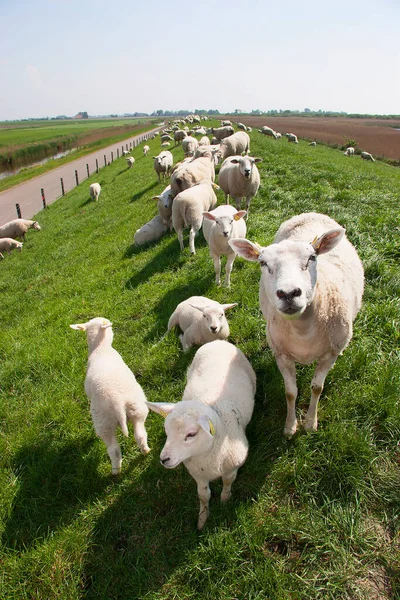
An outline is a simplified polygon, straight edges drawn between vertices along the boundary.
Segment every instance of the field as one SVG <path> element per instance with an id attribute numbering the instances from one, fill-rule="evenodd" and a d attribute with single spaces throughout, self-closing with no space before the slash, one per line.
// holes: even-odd
<path id="1" fill-rule="evenodd" d="M 400 597 L 400 489 L 399 322 L 400 313 L 399 236 L 400 171 L 383 163 L 366 163 L 359 158 L 349 159 L 330 147 L 280 142 L 252 133 L 252 154 L 263 158 L 260 168 L 262 187 L 252 203 L 247 237 L 263 245 L 270 244 L 281 221 L 297 213 L 314 210 L 326 213 L 343 225 L 363 261 L 366 279 L 363 307 L 355 323 L 353 340 L 328 375 L 320 404 L 318 432 L 306 435 L 302 428 L 290 442 L 282 437 L 286 408 L 282 378 L 265 340 L 265 324 L 258 305 L 259 266 L 236 258 L 230 289 L 215 287 L 213 265 L 201 233 L 196 240 L 197 255 L 191 258 L 187 246 L 182 254 L 175 234 L 168 234 L 156 245 L 140 248 L 133 247 L 133 232 L 156 213 L 154 196 L 165 187 L 156 180 L 151 158 L 144 158 L 140 147 L 133 151 L 137 163 L 129 171 L 122 158 L 96 175 L 103 188 L 98 204 L 89 201 L 88 188 L 95 176 L 37 215 L 42 231 L 29 231 L 22 253 L 14 253 L 2 262 L 2 303 L 0 437 L 0 597 L 5 600 L 35 599 L 270 600 L 390 599 Z M 209 519 L 202 533 L 196 533 L 198 506 L 196 485 L 182 465 L 168 472 L 158 461 L 165 439 L 162 418 L 150 413 L 146 423 L 151 454 L 143 458 L 131 437 L 120 440 L 124 459 L 121 475 L 113 479 L 105 446 L 94 434 L 83 386 L 87 356 L 86 336 L 68 327 L 98 315 L 113 321 L 114 345 L 135 373 L 150 401 L 179 401 L 185 384 L 185 374 L 196 350 L 183 354 L 175 331 L 165 336 L 168 319 L 177 303 L 191 295 L 205 295 L 223 302 L 239 302 L 229 314 L 232 341 L 244 351 L 257 373 L 256 407 L 247 432 L 250 445 L 249 457 L 234 483 L 232 498 L 225 506 L 219 502 L 221 481 L 213 483 Z M 313 367 L 298 367 L 298 417 L 305 416 Z M 159 141 L 152 140 L 150 156 L 159 149 Z M 176 161 L 182 157 L 181 148 L 172 149 Z"/>

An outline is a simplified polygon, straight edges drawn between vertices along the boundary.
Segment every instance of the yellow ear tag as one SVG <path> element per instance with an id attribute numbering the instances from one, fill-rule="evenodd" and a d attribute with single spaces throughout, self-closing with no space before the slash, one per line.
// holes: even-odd
<path id="1" fill-rule="evenodd" d="M 160 409 L 159 412 L 160 415 L 165 418 L 167 417 L 168 413 L 163 410 Z"/>
<path id="2" fill-rule="evenodd" d="M 211 420 L 210 419 L 208 420 L 210 429 L 210 433 L 213 437 L 215 434 L 215 428 Z"/>
<path id="3" fill-rule="evenodd" d="M 315 236 L 315 237 L 311 243 L 311 244 L 314 248 L 316 250 L 320 247 L 320 243 L 318 244 L 317 245 L 318 236 Z"/>

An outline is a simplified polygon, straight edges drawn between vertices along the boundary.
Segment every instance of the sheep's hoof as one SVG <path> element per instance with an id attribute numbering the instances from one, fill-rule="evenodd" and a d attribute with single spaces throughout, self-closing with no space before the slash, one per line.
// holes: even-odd
<path id="1" fill-rule="evenodd" d="M 119 475 L 120 473 L 120 469 L 118 468 L 112 468 L 112 475 L 115 476 Z"/>
<path id="2" fill-rule="evenodd" d="M 224 503 L 228 501 L 231 497 L 231 491 L 230 491 L 226 493 L 222 492 L 221 495 L 221 502 Z"/>
<path id="3" fill-rule="evenodd" d="M 284 430 L 284 436 L 289 439 L 296 433 L 297 429 L 297 420 L 291 427 L 285 425 Z"/>
<path id="4" fill-rule="evenodd" d="M 151 450 L 147 445 L 145 448 L 141 449 L 141 453 L 144 455 L 148 455 L 151 451 Z"/>
<path id="5" fill-rule="evenodd" d="M 308 432 L 313 432 L 317 431 L 318 426 L 318 422 L 316 418 L 308 418 L 306 417 L 304 425 L 304 429 Z"/>

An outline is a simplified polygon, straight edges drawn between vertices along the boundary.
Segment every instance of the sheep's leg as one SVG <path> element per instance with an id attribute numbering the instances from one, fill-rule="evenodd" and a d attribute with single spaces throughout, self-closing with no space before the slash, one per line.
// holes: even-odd
<path id="1" fill-rule="evenodd" d="M 231 489 L 232 485 L 236 478 L 238 470 L 237 469 L 232 472 L 228 474 L 223 475 L 222 478 L 223 483 L 223 487 L 221 495 L 221 502 L 225 502 L 230 499 L 231 493 Z"/>
<path id="2" fill-rule="evenodd" d="M 189 234 L 189 246 L 191 254 L 196 254 L 194 242 L 195 238 L 195 236 L 198 230 L 194 230 L 193 225 L 190 229 Z"/>
<path id="3" fill-rule="evenodd" d="M 211 496 L 211 492 L 209 486 L 209 482 L 203 480 L 201 481 L 197 481 L 197 486 L 198 494 L 200 502 L 200 508 L 197 526 L 198 530 L 201 530 L 204 526 L 208 518 L 209 514 L 209 501 Z"/>
<path id="4" fill-rule="evenodd" d="M 288 357 L 282 354 L 275 356 L 278 367 L 283 377 L 285 386 L 285 392 L 287 403 L 287 416 L 284 428 L 284 435 L 290 437 L 294 435 L 297 429 L 297 422 L 295 410 L 295 404 L 298 391 L 296 383 L 296 373 L 295 362 Z"/>
<path id="5" fill-rule="evenodd" d="M 0 256 L 3 260 L 4 258 L 4 257 L 2 253 L 0 253 Z"/>
<path id="6" fill-rule="evenodd" d="M 307 431 L 316 431 L 318 426 L 317 412 L 319 399 L 322 392 L 327 374 L 334 364 L 337 358 L 337 354 L 333 355 L 329 354 L 319 360 L 311 383 L 311 399 L 308 411 L 305 417 L 305 421 L 304 426 Z"/>
<path id="7" fill-rule="evenodd" d="M 236 204 L 236 209 L 238 212 L 241 208 L 241 198 L 239 197 L 234 199 Z"/>
<path id="8" fill-rule="evenodd" d="M 229 202 L 229 194 L 227 193 L 225 193 L 225 201 L 227 205 L 231 204 Z"/>
<path id="9" fill-rule="evenodd" d="M 249 209 L 252 197 L 248 197 L 247 199 L 246 197 L 246 209 L 247 213 L 245 217 L 246 221 L 247 220 L 249 215 Z"/>
<path id="10" fill-rule="evenodd" d="M 216 276 L 216 284 L 219 285 L 220 285 L 221 264 L 220 256 L 213 254 L 212 255 L 212 259 L 214 263 L 215 272 Z"/>
<path id="11" fill-rule="evenodd" d="M 230 277 L 236 255 L 237 254 L 233 253 L 227 256 L 226 271 L 226 275 L 225 284 L 228 288 L 230 285 Z"/>
<path id="12" fill-rule="evenodd" d="M 183 351 L 186 352 L 189 350 L 192 345 L 185 334 L 186 332 L 185 333 L 180 335 L 179 338 L 181 342 Z"/>
<path id="13" fill-rule="evenodd" d="M 111 432 L 111 431 L 106 432 L 102 432 L 98 434 L 106 445 L 108 454 L 110 458 L 112 466 L 112 474 L 115 475 L 119 473 L 121 468 L 122 460 L 122 455 L 121 450 L 116 437 L 115 431 Z"/>
<path id="14" fill-rule="evenodd" d="M 142 454 L 147 455 L 150 451 L 147 441 L 147 433 L 144 425 L 145 421 L 140 419 L 132 419 L 131 422 L 133 423 L 134 431 L 134 437 L 139 448 Z"/>
<path id="15" fill-rule="evenodd" d="M 182 252 L 184 248 L 183 239 L 183 231 L 182 229 L 178 229 L 177 231 L 177 235 L 180 245 L 180 249 Z"/>

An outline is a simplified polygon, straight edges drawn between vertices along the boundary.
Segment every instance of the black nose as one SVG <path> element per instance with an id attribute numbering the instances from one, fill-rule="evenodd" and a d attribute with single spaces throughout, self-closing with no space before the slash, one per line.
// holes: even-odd
<path id="1" fill-rule="evenodd" d="M 170 460 L 170 458 L 168 457 L 164 459 L 160 459 L 160 461 L 162 465 L 166 465 Z"/>
<path id="2" fill-rule="evenodd" d="M 296 288 L 290 292 L 285 292 L 281 289 L 277 290 L 276 295 L 277 293 L 278 298 L 283 299 L 287 299 L 285 300 L 290 301 L 295 297 L 302 296 L 302 292 L 300 288 Z"/>
<path id="3" fill-rule="evenodd" d="M 212 332 L 216 332 L 217 331 L 217 327 L 215 326 L 211 326 L 210 328 Z"/>
<path id="4" fill-rule="evenodd" d="M 228 237 L 229 233 L 230 232 L 223 232 L 224 237 Z"/>

